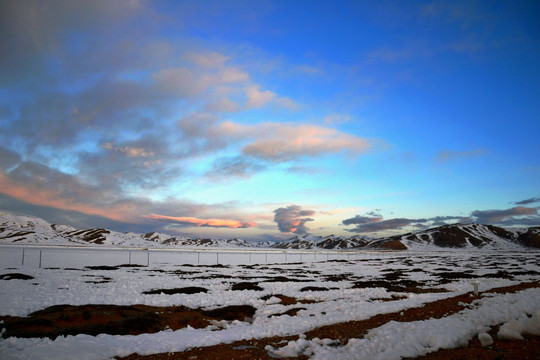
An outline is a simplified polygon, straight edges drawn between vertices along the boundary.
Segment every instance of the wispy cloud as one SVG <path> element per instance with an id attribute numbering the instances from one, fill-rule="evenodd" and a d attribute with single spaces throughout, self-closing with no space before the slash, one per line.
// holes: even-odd
<path id="1" fill-rule="evenodd" d="M 238 157 L 224 158 L 219 158 L 215 160 L 212 169 L 205 174 L 214 182 L 222 182 L 237 178 L 248 178 L 253 174 L 266 168 L 263 164 L 253 161 L 248 158 L 237 156 Z"/>
<path id="2" fill-rule="evenodd" d="M 473 150 L 462 151 L 450 150 L 445 150 L 441 151 L 437 154 L 436 161 L 442 163 L 444 163 L 456 160 L 462 159 L 479 157 L 487 154 L 487 151 L 483 149 L 475 149 Z"/>
<path id="3" fill-rule="evenodd" d="M 527 199 L 515 202 L 516 205 L 526 205 L 535 203 L 539 203 L 540 201 L 540 197 L 532 197 Z"/>

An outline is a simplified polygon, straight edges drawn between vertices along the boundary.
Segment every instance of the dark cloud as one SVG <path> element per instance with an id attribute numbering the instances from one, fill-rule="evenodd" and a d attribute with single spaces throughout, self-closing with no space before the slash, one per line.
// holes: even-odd
<path id="1" fill-rule="evenodd" d="M 266 167 L 263 164 L 255 162 L 250 159 L 239 157 L 232 157 L 230 158 L 219 158 L 215 161 L 211 170 L 206 174 L 212 181 L 219 182 L 230 180 L 232 178 L 249 178 L 254 173 L 261 171 Z"/>
<path id="2" fill-rule="evenodd" d="M 537 215 L 538 213 L 537 208 L 531 208 L 519 206 L 508 209 L 502 210 L 476 210 L 471 213 L 471 216 L 475 218 L 476 222 L 484 224 L 496 224 L 500 223 L 504 221 L 508 222 L 511 221 L 515 223 L 519 223 L 519 217 L 530 215 Z"/>
<path id="3" fill-rule="evenodd" d="M 292 232 L 298 234 L 307 234 L 309 229 L 305 225 L 306 222 L 313 221 L 313 219 L 309 217 L 315 215 L 315 211 L 307 209 L 302 209 L 301 206 L 295 205 L 291 205 L 286 207 L 274 210 L 274 222 L 276 222 L 280 231 L 283 232 Z"/>
<path id="4" fill-rule="evenodd" d="M 343 225 L 356 225 L 351 229 L 347 229 L 347 231 L 358 233 L 367 233 L 383 231 L 401 230 L 406 227 L 410 227 L 418 230 L 446 225 L 453 223 L 472 223 L 489 224 L 503 226 L 536 226 L 540 225 L 540 217 L 536 208 L 518 207 L 502 210 L 474 210 L 469 217 L 457 216 L 438 216 L 430 218 L 420 218 L 416 219 L 404 218 L 397 218 L 384 220 L 383 217 L 374 212 L 367 214 L 370 216 L 362 216 L 358 215 L 352 218 L 346 219 L 342 221 Z"/>
<path id="5" fill-rule="evenodd" d="M 396 219 L 382 220 L 375 222 L 370 222 L 356 223 L 356 227 L 352 229 L 348 229 L 348 231 L 358 233 L 366 233 L 382 231 L 393 230 L 399 230 L 406 226 L 410 225 L 414 222 L 418 222 L 418 220 L 402 218 L 394 218 Z M 355 223 L 351 223 L 350 224 L 348 220 L 356 221 L 353 218 L 342 221 L 346 225 Z M 364 221 L 364 219 L 356 219 L 359 221 Z"/>
<path id="6" fill-rule="evenodd" d="M 0 171 L 9 169 L 19 163 L 21 159 L 20 155 L 17 153 L 4 148 L 0 145 Z"/>
<path id="7" fill-rule="evenodd" d="M 516 205 L 526 205 L 534 203 L 536 203 L 540 202 L 540 197 L 533 197 L 531 198 L 515 202 Z"/>
<path id="8" fill-rule="evenodd" d="M 22 77 L 28 79 L 40 74 L 47 66 L 47 57 L 51 55 L 58 55 L 63 50 L 61 45 L 69 28 L 74 35 L 83 31 L 91 30 L 98 36 L 143 11 L 136 1 L 112 1 L 100 0 L 92 1 L 74 0 L 52 0 L 44 2 L 37 0 L 27 0 L 25 1 L 2 1 L 0 15 L 0 53 L 11 55 L 0 57 L 0 80 L 3 84 L 18 80 Z M 137 32 L 137 27 L 132 29 Z"/>
<path id="9" fill-rule="evenodd" d="M 452 216 L 440 216 L 429 218 L 420 218 L 416 219 L 404 218 L 397 218 L 384 220 L 382 216 L 376 212 L 374 211 L 365 214 L 369 216 L 356 215 L 355 217 L 348 219 L 342 220 L 343 225 L 356 225 L 356 227 L 347 231 L 359 233 L 367 233 L 383 231 L 401 230 L 405 227 L 410 226 L 419 229 L 424 229 L 429 227 L 433 227 L 445 225 L 451 222 L 469 222 L 467 218 Z"/>
<path id="10" fill-rule="evenodd" d="M 373 212 L 368 214 L 370 216 L 364 216 L 356 215 L 355 217 L 348 219 L 346 219 L 342 221 L 343 225 L 362 225 L 375 223 L 379 222 L 383 220 L 382 216 Z"/>

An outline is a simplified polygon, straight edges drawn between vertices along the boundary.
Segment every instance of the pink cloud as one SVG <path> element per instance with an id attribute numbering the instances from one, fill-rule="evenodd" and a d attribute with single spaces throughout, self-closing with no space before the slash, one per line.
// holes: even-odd
<path id="1" fill-rule="evenodd" d="M 247 105 L 248 108 L 258 108 L 262 107 L 276 98 L 276 93 L 268 90 L 259 90 L 259 86 L 252 86 L 246 89 L 246 95 L 248 100 Z"/>
<path id="2" fill-rule="evenodd" d="M 261 108 L 271 103 L 279 107 L 284 108 L 291 110 L 296 110 L 299 106 L 294 101 L 289 98 L 283 97 L 278 97 L 276 93 L 269 90 L 260 90 L 260 85 L 253 85 L 245 88 L 245 93 L 247 98 L 247 102 L 246 106 L 248 109 L 257 108 Z"/>
<path id="3" fill-rule="evenodd" d="M 90 215 L 95 215 L 118 221 L 129 221 L 133 219 L 132 214 L 133 209 L 127 204 L 105 208 L 89 205 L 76 200 L 61 197 L 63 196 L 53 189 L 41 188 L 37 185 L 26 185 L 20 184 L 8 178 L 4 174 L 0 173 L 0 192 L 17 199 L 31 204 L 52 207 L 60 209 L 76 211 Z M 82 194 L 83 189 L 78 189 Z"/>
<path id="4" fill-rule="evenodd" d="M 240 228 L 257 227 L 258 225 L 253 222 L 247 222 L 238 220 L 224 219 L 203 219 L 192 217 L 174 217 L 155 214 L 151 214 L 149 215 L 143 215 L 144 218 L 161 221 L 165 221 L 187 225 L 193 225 L 199 227 L 219 227 L 236 228 Z"/>
<path id="5" fill-rule="evenodd" d="M 242 125 L 228 121 L 221 123 L 217 132 L 233 138 L 253 138 L 254 140 L 243 148 L 243 154 L 274 161 L 288 160 L 302 156 L 316 156 L 326 154 L 334 154 L 344 151 L 354 155 L 366 152 L 372 147 L 368 140 L 354 135 L 341 132 L 334 128 L 312 125 L 297 125 L 278 123 L 264 123 L 256 125 Z"/>

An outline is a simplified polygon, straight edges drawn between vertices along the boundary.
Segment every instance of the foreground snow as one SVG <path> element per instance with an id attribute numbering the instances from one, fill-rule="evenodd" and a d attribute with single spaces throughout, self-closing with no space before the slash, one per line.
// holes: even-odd
<path id="1" fill-rule="evenodd" d="M 35 250 L 22 266 L 19 249 L 13 249 L 12 258 L 0 257 L 0 274 L 19 273 L 32 276 L 31 280 L 0 280 L 0 315 L 24 316 L 52 305 L 115 304 L 119 305 L 142 304 L 158 306 L 175 305 L 211 309 L 228 305 L 250 305 L 258 309 L 252 322 L 224 321 L 204 329 L 185 329 L 133 336 L 83 335 L 60 337 L 53 341 L 46 338 L 16 338 L 0 339 L 0 359 L 71 359 L 75 351 L 78 359 L 107 359 L 136 352 L 142 354 L 182 351 L 192 347 L 208 346 L 245 339 L 302 334 L 320 326 L 354 320 L 367 319 L 377 314 L 395 312 L 421 306 L 425 303 L 473 291 L 473 283 L 478 282 L 480 291 L 521 282 L 540 279 L 540 268 L 535 253 L 368 253 L 346 254 L 338 261 L 328 261 L 320 254 L 319 260 L 303 262 L 280 263 L 284 253 L 268 264 L 255 262 L 219 267 L 201 264 L 179 265 L 176 253 L 163 253 L 146 267 L 123 267 L 101 270 L 65 264 L 66 258 L 71 258 L 69 249 L 47 253 L 49 265 L 39 268 Z M 406 323 L 391 322 L 372 330 L 363 339 L 352 339 L 346 346 L 334 347 L 328 339 L 306 341 L 302 338 L 279 349 L 270 347 L 266 350 L 274 356 L 309 355 L 316 359 L 334 358 L 339 359 L 396 359 L 421 355 L 438 349 L 459 346 L 496 324 L 508 323 L 500 329 L 511 336 L 528 329 L 529 333 L 540 316 L 540 289 L 530 289 L 514 294 L 485 296 L 475 301 L 472 307 L 445 318 Z M 407 279 L 422 282 L 428 288 L 446 288 L 447 293 L 396 293 L 383 288 L 352 288 L 355 281 L 377 279 L 393 271 L 401 271 Z M 84 253 L 84 261 L 99 264 L 106 258 L 108 263 L 126 264 L 126 251 L 94 251 Z M 199 286 L 209 290 L 206 294 L 144 295 L 145 290 Z M 262 301 L 263 296 L 277 294 L 318 302 L 284 306 L 275 296 Z M 258 282 L 264 291 L 231 291 L 231 285 L 240 281 Z M 444 284 L 439 275 L 445 272 L 462 272 L 480 278 L 458 279 Z M 272 316 L 302 306 L 296 316 Z M 306 285 L 330 289 L 326 291 L 301 291 Z M 403 299 L 385 302 L 379 299 L 390 299 L 393 295 L 406 295 Z M 144 254 L 136 253 L 131 260 L 145 262 Z M 288 278 L 279 282 L 264 282 L 278 276 Z M 242 256 L 240 263 L 247 259 L 244 252 L 228 256 Z M 299 259 L 299 254 L 289 253 L 287 259 Z"/>

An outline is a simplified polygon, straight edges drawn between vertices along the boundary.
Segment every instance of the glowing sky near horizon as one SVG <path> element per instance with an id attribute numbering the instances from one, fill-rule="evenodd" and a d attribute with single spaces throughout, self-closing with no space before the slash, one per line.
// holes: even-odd
<path id="1" fill-rule="evenodd" d="M 38 216 L 52 222 L 82 227 L 106 227 L 121 231 L 159 231 L 173 234 L 277 240 L 297 234 L 383 236 L 455 222 L 476 222 L 507 226 L 540 226 L 540 4 L 535 1 L 256 1 L 0 1 L 0 212 Z"/>

